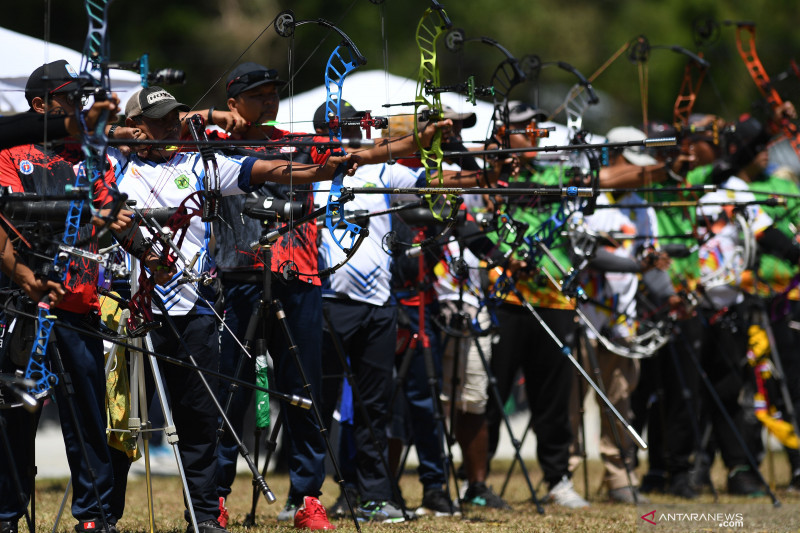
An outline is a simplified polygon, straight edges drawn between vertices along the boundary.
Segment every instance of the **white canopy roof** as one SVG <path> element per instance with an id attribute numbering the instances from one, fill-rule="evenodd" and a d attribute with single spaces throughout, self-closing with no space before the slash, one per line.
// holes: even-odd
<path id="1" fill-rule="evenodd" d="M 81 53 L 66 47 L 41 40 L 0 27 L 0 49 L 5 51 L 0 67 L 0 114 L 10 114 L 27 111 L 29 107 L 24 94 L 25 85 L 30 74 L 40 65 L 61 59 L 66 60 L 78 71 L 81 65 Z M 131 94 L 140 88 L 140 76 L 134 72 L 111 70 L 112 90 L 118 93 L 121 102 L 125 102 Z"/>

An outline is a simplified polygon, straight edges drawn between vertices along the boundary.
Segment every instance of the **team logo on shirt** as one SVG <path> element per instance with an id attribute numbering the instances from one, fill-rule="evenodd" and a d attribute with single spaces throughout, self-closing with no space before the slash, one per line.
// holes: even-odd
<path id="1" fill-rule="evenodd" d="M 174 181 L 178 189 L 185 189 L 189 187 L 190 183 L 188 179 L 185 175 L 181 174 L 183 175 L 178 176 Z"/>
<path id="2" fill-rule="evenodd" d="M 19 168 L 21 173 L 25 175 L 29 175 L 33 173 L 34 169 L 34 165 L 29 161 L 27 160 L 22 160 L 19 164 Z"/>

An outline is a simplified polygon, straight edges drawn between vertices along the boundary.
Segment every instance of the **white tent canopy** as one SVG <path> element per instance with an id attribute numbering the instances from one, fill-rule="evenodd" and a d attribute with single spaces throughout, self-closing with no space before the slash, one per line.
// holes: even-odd
<path id="1" fill-rule="evenodd" d="M 68 61 L 76 70 L 80 70 L 82 54 L 77 51 L 0 27 L 0 48 L 6 52 L 0 65 L 0 114 L 10 114 L 27 111 L 29 107 L 24 94 L 25 85 L 31 72 L 41 65 L 61 59 Z M 140 76 L 133 72 L 112 70 L 110 75 L 112 88 L 117 93 L 123 105 L 131 94 L 140 88 Z"/>
<path id="2" fill-rule="evenodd" d="M 379 70 L 354 72 L 346 78 L 341 93 L 342 97 L 360 111 L 369 110 L 373 116 L 387 116 L 414 113 L 414 105 L 383 107 L 387 102 L 391 104 L 414 102 L 416 92 L 416 81 L 386 73 Z M 290 98 L 284 95 L 277 118 L 282 123 L 279 128 L 297 132 L 313 132 L 312 120 L 315 110 L 326 101 L 326 91 L 324 85 Z M 442 93 L 442 103 L 451 107 L 457 112 L 476 112 L 477 120 L 475 127 L 463 130 L 462 135 L 465 140 L 482 140 L 491 130 L 492 104 L 480 101 L 474 106 L 465 100 L 464 96 L 451 93 Z M 372 131 L 372 137 L 379 136 L 378 132 Z"/>

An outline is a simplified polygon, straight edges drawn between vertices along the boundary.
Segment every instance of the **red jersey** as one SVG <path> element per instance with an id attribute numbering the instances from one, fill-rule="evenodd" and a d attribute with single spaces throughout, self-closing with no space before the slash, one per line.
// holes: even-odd
<path id="1" fill-rule="evenodd" d="M 58 153 L 51 151 L 43 151 L 43 147 L 36 145 L 22 145 L 0 151 L 0 186 L 11 187 L 13 192 L 30 192 L 45 195 L 64 194 L 66 186 L 76 184 L 76 176 L 73 164 Z M 67 291 L 65 297 L 56 307 L 76 313 L 85 313 L 99 309 L 97 290 L 99 267 L 97 263 L 81 257 L 71 257 L 70 265 L 64 285 Z M 105 176 L 105 184 L 99 179 L 94 186 L 96 202 L 95 207 L 102 207 L 112 201 L 107 186 L 115 183 L 114 174 L 110 167 Z M 83 248 L 92 252 L 97 252 L 98 245 L 96 239 L 90 239 L 94 234 L 94 227 L 90 224 L 84 224 L 79 230 L 78 241 L 88 241 Z M 54 238 L 61 240 L 63 228 Z"/>
<path id="2" fill-rule="evenodd" d="M 252 251 L 250 245 L 260 237 L 262 230 L 261 222 L 241 214 L 247 196 L 241 195 L 223 196 L 220 205 L 221 222 L 214 224 L 216 243 L 214 258 L 217 268 L 223 272 L 242 273 L 262 270 L 264 266 L 262 254 Z M 281 266 L 289 260 L 296 265 L 297 271 L 307 275 L 300 275 L 299 279 L 315 285 L 322 284 L 317 276 L 319 260 L 316 223 L 310 222 L 299 226 L 272 244 L 271 272 L 281 272 Z M 305 164 L 322 164 L 327 160 L 328 154 L 317 152 L 316 148 L 253 146 L 232 150 L 233 154 L 253 156 L 265 159 L 282 159 Z M 290 186 L 267 182 L 254 192 L 260 196 L 269 196 L 277 199 L 303 202 L 305 214 L 313 211 L 313 188 L 311 184 Z M 271 136 L 264 140 L 275 141 L 286 138 L 291 132 L 274 128 Z M 208 130 L 209 139 L 224 140 L 229 138 L 224 132 Z M 306 141 L 311 137 L 302 136 L 298 140 Z M 314 140 L 327 141 L 330 139 L 314 137 Z"/>

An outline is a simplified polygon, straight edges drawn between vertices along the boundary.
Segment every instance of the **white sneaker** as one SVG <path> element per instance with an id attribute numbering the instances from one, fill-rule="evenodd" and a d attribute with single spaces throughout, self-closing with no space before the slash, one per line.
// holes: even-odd
<path id="1" fill-rule="evenodd" d="M 555 486 L 553 486 L 548 494 L 547 499 L 552 502 L 565 507 L 573 509 L 587 508 L 591 505 L 575 491 L 572 481 L 568 477 L 564 476 Z"/>

